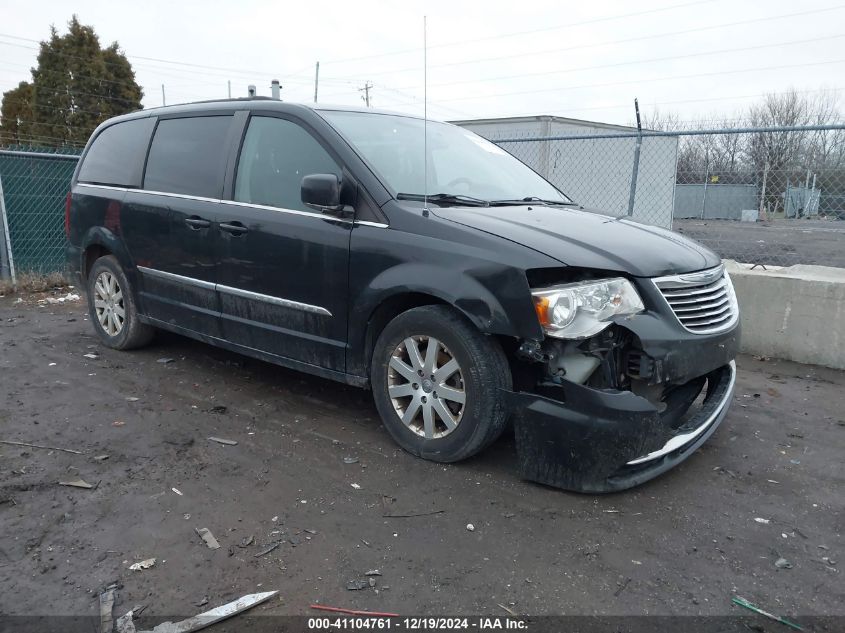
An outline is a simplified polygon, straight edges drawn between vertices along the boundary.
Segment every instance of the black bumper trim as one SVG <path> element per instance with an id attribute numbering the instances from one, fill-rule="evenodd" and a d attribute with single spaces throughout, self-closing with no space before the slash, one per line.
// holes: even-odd
<path id="1" fill-rule="evenodd" d="M 706 396 L 700 410 L 683 427 L 676 429 L 667 428 L 657 411 L 648 401 L 630 392 L 597 390 L 564 381 L 559 388 L 561 398 L 553 398 L 526 392 L 506 392 L 513 411 L 519 468 L 523 478 L 554 487 L 586 493 L 605 493 L 619 491 L 641 484 L 669 470 L 687 458 L 712 435 L 728 411 L 735 384 L 735 365 L 731 362 L 707 374 Z"/>

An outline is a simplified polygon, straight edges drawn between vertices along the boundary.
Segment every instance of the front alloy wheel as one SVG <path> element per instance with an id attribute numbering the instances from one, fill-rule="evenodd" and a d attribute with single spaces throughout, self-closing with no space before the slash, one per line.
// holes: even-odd
<path id="1" fill-rule="evenodd" d="M 388 391 L 395 410 L 403 424 L 416 434 L 427 439 L 443 438 L 453 432 L 461 422 L 466 402 L 465 384 L 459 363 L 449 349 L 438 339 L 423 334 L 406 338 L 396 347 L 391 356 L 387 377 Z"/>
<path id="2" fill-rule="evenodd" d="M 508 362 L 496 338 L 483 335 L 469 320 L 454 308 L 443 305 L 427 305 L 410 309 L 398 315 L 385 326 L 374 345 L 370 376 L 375 403 L 387 431 L 403 449 L 417 456 L 440 462 L 454 462 L 474 455 L 495 440 L 504 430 L 508 415 L 504 393 L 512 388 Z"/>

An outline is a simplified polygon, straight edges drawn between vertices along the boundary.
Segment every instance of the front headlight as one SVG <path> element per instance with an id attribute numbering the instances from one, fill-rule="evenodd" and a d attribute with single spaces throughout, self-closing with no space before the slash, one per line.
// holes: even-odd
<path id="1" fill-rule="evenodd" d="M 532 295 L 538 319 L 547 335 L 558 338 L 573 339 L 585 338 L 594 335 L 610 325 L 609 319 L 614 316 L 633 315 L 644 310 L 643 304 L 633 285 L 625 278 L 612 278 L 603 280 L 574 283 L 543 289 L 532 290 Z"/>

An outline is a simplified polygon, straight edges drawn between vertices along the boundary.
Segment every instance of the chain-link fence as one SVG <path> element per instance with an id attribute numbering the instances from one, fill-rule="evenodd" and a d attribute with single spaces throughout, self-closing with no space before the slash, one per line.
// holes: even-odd
<path id="1" fill-rule="evenodd" d="M 78 160 L 78 154 L 59 153 L 54 150 L 40 151 L 10 150 L 0 150 L 0 232 L 2 239 L 0 250 L 0 273 L 10 279 L 14 273 L 49 273 L 63 270 L 65 266 L 65 254 L 64 209 L 72 175 Z"/>
<path id="2" fill-rule="evenodd" d="M 508 126 L 476 130 L 531 166 L 586 208 L 678 231 L 708 246 L 724 258 L 765 265 L 815 264 L 845 268 L 845 125 L 780 128 L 746 128 L 673 132 L 614 132 L 598 129 L 591 134 L 514 137 Z M 0 150 L 0 200 L 5 201 L 5 239 L 0 239 L 0 275 L 9 273 L 10 263 L 23 272 L 50 272 L 64 269 L 63 205 L 78 156 L 30 151 Z"/>
<path id="3" fill-rule="evenodd" d="M 601 128 L 590 133 L 539 137 L 515 136 L 505 123 L 500 129 L 487 122 L 476 131 L 524 161 L 585 208 L 614 216 L 629 216 L 635 220 L 677 231 L 705 244 L 725 258 L 756 264 L 778 265 L 809 264 L 845 267 L 845 125 L 768 128 L 747 128 L 669 132 L 638 131 L 606 133 Z"/>

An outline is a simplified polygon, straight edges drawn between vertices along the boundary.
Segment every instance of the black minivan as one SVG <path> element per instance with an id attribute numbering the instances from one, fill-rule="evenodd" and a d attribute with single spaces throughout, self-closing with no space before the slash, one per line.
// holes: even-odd
<path id="1" fill-rule="evenodd" d="M 426 459 L 450 463 L 478 453 L 496 439 L 513 419 L 520 472 L 524 478 L 567 489 L 595 493 L 622 490 L 652 478 L 686 458 L 713 433 L 726 414 L 733 392 L 740 320 L 732 283 L 715 253 L 670 231 L 586 211 L 520 161 L 488 141 L 460 127 L 400 114 L 252 99 L 189 104 L 142 111 L 108 120 L 92 134 L 73 179 L 66 212 L 69 263 L 86 292 L 93 325 L 104 344 L 119 350 L 147 344 L 158 327 L 257 358 L 371 390 L 384 425 L 401 448 Z"/>

